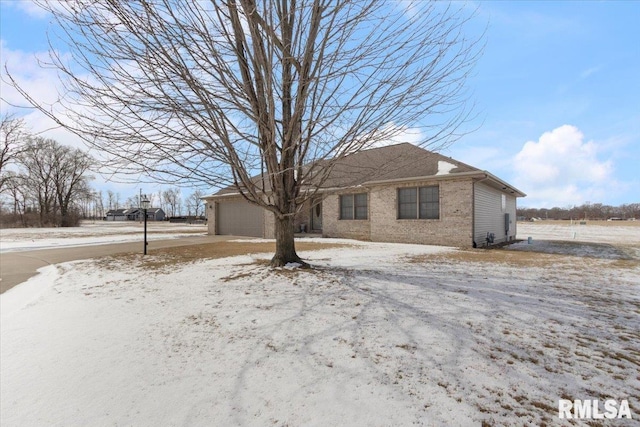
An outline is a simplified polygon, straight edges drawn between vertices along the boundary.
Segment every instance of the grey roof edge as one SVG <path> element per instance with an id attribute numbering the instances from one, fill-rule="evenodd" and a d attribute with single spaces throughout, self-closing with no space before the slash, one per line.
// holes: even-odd
<path id="1" fill-rule="evenodd" d="M 502 188 L 505 189 L 509 189 L 515 193 L 517 198 L 518 197 L 526 197 L 526 193 L 525 193 L 494 175 L 487 171 L 483 171 L 483 173 L 487 175 L 487 177 L 506 188 Z"/>

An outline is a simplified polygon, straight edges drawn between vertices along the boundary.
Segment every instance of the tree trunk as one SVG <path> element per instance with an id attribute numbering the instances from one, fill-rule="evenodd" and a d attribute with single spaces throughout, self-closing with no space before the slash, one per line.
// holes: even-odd
<path id="1" fill-rule="evenodd" d="M 301 259 L 297 254 L 295 249 L 294 232 L 294 220 L 293 216 L 285 216 L 280 218 L 275 214 L 275 227 L 276 249 L 275 254 L 271 261 L 271 267 L 281 267 L 289 263 L 298 263 L 305 267 L 309 265 Z"/>

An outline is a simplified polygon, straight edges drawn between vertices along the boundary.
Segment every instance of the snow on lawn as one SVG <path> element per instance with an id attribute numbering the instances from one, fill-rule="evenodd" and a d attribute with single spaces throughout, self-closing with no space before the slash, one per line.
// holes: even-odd
<path id="1" fill-rule="evenodd" d="M 632 244 L 640 246 L 640 221 L 617 222 L 585 221 L 582 225 L 580 221 L 542 221 L 538 222 L 517 222 L 517 238 L 525 240 L 531 236 L 535 240 L 552 240 L 605 243 L 622 244 Z"/>
<path id="2" fill-rule="evenodd" d="M 181 264 L 168 264 L 158 270 L 152 256 L 118 257 L 105 261 L 81 261 L 52 266 L 26 284 L 1 294 L 1 426 L 54 425 L 360 426 L 441 425 L 576 425 L 557 418 L 558 399 L 628 399 L 635 420 L 615 420 L 615 426 L 630 425 L 640 417 L 640 269 L 637 260 L 586 259 L 563 255 L 546 255 L 539 266 L 465 260 L 468 252 L 430 246 L 362 243 L 349 247 L 301 253 L 316 269 L 269 269 L 267 253 Z M 29 299 L 19 292 L 26 285 L 32 286 Z M 468 251 L 493 257 L 501 251 Z M 543 263 L 553 256 L 553 265 Z"/>
<path id="3" fill-rule="evenodd" d="M 22 228 L 0 229 L 0 252 L 19 251 L 39 249 L 129 242 L 140 240 L 143 233 L 143 224 L 131 221 L 115 222 L 108 222 L 104 221 L 94 223 L 86 221 L 80 227 L 56 228 Z M 207 232 L 206 225 L 174 224 L 167 222 L 148 222 L 148 240 L 152 241 L 204 234 Z"/>
<path id="4" fill-rule="evenodd" d="M 640 222 L 592 222 L 588 221 L 582 225 L 578 222 L 560 221 L 543 221 L 541 222 L 518 222 L 517 227 L 518 238 L 525 240 L 508 248 L 511 249 L 532 252 L 541 252 L 610 259 L 640 259 Z M 532 237 L 529 244 L 528 237 Z"/>

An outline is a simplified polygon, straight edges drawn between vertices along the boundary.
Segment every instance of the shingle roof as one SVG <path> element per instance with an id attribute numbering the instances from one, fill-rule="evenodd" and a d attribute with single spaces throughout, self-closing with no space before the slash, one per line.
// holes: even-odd
<path id="1" fill-rule="evenodd" d="M 360 151 L 346 156 L 335 162 L 329 176 L 319 188 L 345 188 L 357 186 L 373 181 L 379 181 L 418 177 L 432 176 L 444 171 L 451 176 L 461 173 L 476 172 L 481 172 L 480 170 L 446 156 L 426 150 L 408 143 L 404 143 Z M 237 193 L 237 189 L 233 186 L 229 186 L 215 193 L 216 196 Z M 261 176 L 257 175 L 251 179 L 257 183 L 261 180 Z"/>
<path id="2" fill-rule="evenodd" d="M 374 181 L 382 181 L 416 177 L 434 176 L 439 172 L 453 175 L 460 173 L 480 171 L 476 168 L 442 155 L 421 148 L 408 143 L 400 144 L 365 150 L 347 156 L 337 162 L 322 187 L 329 188 L 351 187 Z"/>
<path id="3" fill-rule="evenodd" d="M 127 209 L 113 209 L 108 211 L 107 211 L 106 215 L 125 215 Z"/>

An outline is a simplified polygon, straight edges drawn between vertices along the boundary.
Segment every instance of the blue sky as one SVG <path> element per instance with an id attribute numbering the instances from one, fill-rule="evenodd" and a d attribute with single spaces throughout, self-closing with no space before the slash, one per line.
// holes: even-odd
<path id="1" fill-rule="evenodd" d="M 493 173 L 528 194 L 518 205 L 534 207 L 570 206 L 587 202 L 611 204 L 640 203 L 640 53 L 640 1 L 600 2 L 497 1 L 467 4 L 479 9 L 470 36 L 487 26 L 485 50 L 469 83 L 479 117 L 469 127 L 479 127 L 442 152 L 447 155 Z M 19 78 L 47 99 L 55 98 L 55 82 L 49 71 L 37 68 L 34 58 L 47 50 L 46 31 L 50 20 L 28 1 L 0 0 L 0 30 L 2 66 L 7 63 Z M 102 189 L 110 188 L 126 197 L 139 191 L 136 186 L 99 182 Z M 39 131 L 51 127 L 44 118 L 34 112 L 25 116 L 32 129 Z M 73 143 L 62 130 L 47 133 L 61 142 Z M 15 95 L 3 84 L 1 88 L 3 98 L 13 100 Z M 0 107 L 4 113 L 13 109 L 3 102 Z"/>

